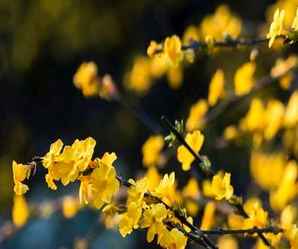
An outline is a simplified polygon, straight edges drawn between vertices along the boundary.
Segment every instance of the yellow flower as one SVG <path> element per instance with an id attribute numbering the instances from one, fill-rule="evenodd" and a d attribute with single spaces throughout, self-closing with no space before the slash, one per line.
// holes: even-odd
<path id="1" fill-rule="evenodd" d="M 238 96 L 244 95 L 249 93 L 253 87 L 254 83 L 254 79 L 253 76 L 255 72 L 256 66 L 254 62 L 249 62 L 240 66 L 237 70 L 234 76 L 234 82 L 235 90 L 235 94 Z"/>
<path id="2" fill-rule="evenodd" d="M 211 36 L 215 39 L 220 40 L 224 38 L 225 34 L 227 34 L 235 38 L 236 37 L 241 33 L 241 25 L 242 27 L 241 21 L 238 17 L 232 14 L 228 6 L 226 5 L 220 5 L 215 11 L 214 15 L 209 15 L 204 18 L 200 25 L 200 31 L 203 37 Z"/>
<path id="3" fill-rule="evenodd" d="M 206 230 L 211 229 L 214 224 L 215 220 L 215 216 L 216 206 L 215 202 L 210 201 L 210 202 L 207 203 L 204 209 L 204 211 L 202 219 L 200 228 L 203 230 Z"/>
<path id="4" fill-rule="evenodd" d="M 219 249 L 238 249 L 238 244 L 236 239 L 229 235 L 224 235 L 219 237 L 218 242 L 217 244 Z"/>
<path id="5" fill-rule="evenodd" d="M 210 83 L 209 87 L 208 102 L 210 106 L 215 106 L 218 101 L 219 98 L 223 96 L 224 92 L 224 74 L 223 70 L 219 69 L 218 69 L 213 76 Z"/>
<path id="6" fill-rule="evenodd" d="M 19 164 L 15 161 L 13 161 L 12 165 L 14 184 L 14 192 L 18 195 L 22 195 L 28 191 L 29 189 L 27 185 L 23 183 L 22 182 L 30 177 L 31 169 L 32 168 L 28 165 Z"/>
<path id="7" fill-rule="evenodd" d="M 137 56 L 134 60 L 132 68 L 126 75 L 125 78 L 125 86 L 129 89 L 135 91 L 135 92 L 140 94 L 144 94 L 150 89 L 152 85 L 151 68 L 150 63 L 150 59 L 146 57 L 142 56 Z"/>
<path id="8" fill-rule="evenodd" d="M 24 196 L 20 195 L 15 195 L 14 198 L 12 210 L 12 218 L 13 222 L 16 227 L 21 227 L 26 224 L 29 217 L 29 209 L 28 205 Z"/>
<path id="9" fill-rule="evenodd" d="M 70 219 L 68 218 L 73 218 L 77 213 L 78 212 L 80 207 L 78 199 L 71 196 L 67 196 L 63 198 L 62 203 L 62 212 L 64 217 Z"/>
<path id="10" fill-rule="evenodd" d="M 171 249 L 183 249 L 186 247 L 187 241 L 187 237 L 180 231 L 176 228 L 174 228 L 170 231 L 169 232 L 166 228 L 163 233 L 160 237 L 158 241 L 158 243 L 162 246 L 160 247 Z"/>
<path id="11" fill-rule="evenodd" d="M 196 26 L 192 25 L 190 26 L 188 26 L 184 32 L 183 37 L 183 44 L 188 45 L 192 43 L 190 42 L 198 41 L 199 39 L 198 28 Z"/>
<path id="12" fill-rule="evenodd" d="M 298 7 L 296 10 L 296 14 L 292 24 L 292 26 L 291 26 L 294 31 L 298 31 Z"/>
<path id="13" fill-rule="evenodd" d="M 74 84 L 77 88 L 82 90 L 83 95 L 88 97 L 91 96 L 97 95 L 98 92 L 99 82 L 97 74 L 98 68 L 97 70 L 97 65 L 93 62 L 85 62 L 87 63 L 82 63 L 75 74 L 73 79 L 74 83 Z"/>
<path id="14" fill-rule="evenodd" d="M 297 217 L 297 208 L 292 205 L 287 205 L 282 211 L 280 217 L 280 223 L 282 228 L 286 230 L 287 233 L 295 223 L 295 221 Z"/>
<path id="15" fill-rule="evenodd" d="M 284 122 L 286 127 L 293 127 L 297 125 L 298 123 L 298 90 L 294 91 L 289 100 L 286 108 Z"/>
<path id="16" fill-rule="evenodd" d="M 251 101 L 249 111 L 241 122 L 240 124 L 240 128 L 245 131 L 255 132 L 256 131 L 261 131 L 264 129 L 265 125 L 265 119 L 264 121 L 265 113 L 265 108 L 261 99 L 257 98 L 255 98 Z"/>
<path id="17" fill-rule="evenodd" d="M 143 209 L 147 206 L 144 200 L 144 196 L 145 194 L 148 190 L 148 181 L 145 177 L 137 181 L 130 179 L 129 182 L 131 185 L 128 190 L 127 207 L 127 211 L 121 215 L 119 224 L 119 228 L 120 234 L 124 237 L 131 233 L 133 230 L 139 228 L 139 222 L 142 216 Z"/>
<path id="18" fill-rule="evenodd" d="M 270 204 L 272 208 L 276 210 L 280 210 L 284 208 L 296 195 L 297 191 L 297 187 L 296 182 L 298 172 L 297 171 L 297 165 L 294 161 L 290 161 L 285 168 L 280 184 L 279 183 L 278 188 L 270 193 Z"/>
<path id="19" fill-rule="evenodd" d="M 184 197 L 188 197 L 190 198 L 197 199 L 199 197 L 200 193 L 198 182 L 195 177 L 191 177 L 186 185 L 183 189 L 182 193 Z"/>
<path id="20" fill-rule="evenodd" d="M 262 205 L 259 199 L 253 198 L 249 199 L 248 199 L 244 205 L 244 209 L 248 215 L 249 217 L 244 220 L 244 224 L 243 226 L 247 229 L 249 229 L 255 227 L 264 227 L 267 225 L 268 221 L 268 214 L 262 207 Z"/>
<path id="21" fill-rule="evenodd" d="M 162 45 L 157 43 L 156 41 L 151 41 L 150 44 L 147 49 L 147 54 L 149 57 L 153 57 L 154 53 L 155 54 L 162 49 Z"/>
<path id="22" fill-rule="evenodd" d="M 264 131 L 264 136 L 267 140 L 271 140 L 276 134 L 281 127 L 283 123 L 283 121 L 285 110 L 283 103 L 277 100 L 270 100 L 267 105 L 265 116 L 266 122 L 266 127 Z"/>
<path id="23" fill-rule="evenodd" d="M 253 151 L 251 155 L 250 166 L 250 171 L 253 178 L 260 187 L 268 191 L 273 189 L 277 187 L 280 183 L 284 170 L 286 163 L 286 157 L 281 153 L 274 153 L 270 154 L 266 153 L 263 153 L 259 151 Z M 271 173 L 274 172 L 274 174 Z"/>
<path id="24" fill-rule="evenodd" d="M 191 106 L 190 112 L 188 118 L 186 122 L 186 127 L 187 131 L 193 131 L 193 130 L 201 128 L 201 127 L 203 123 L 203 119 L 208 110 L 208 105 L 206 100 L 202 99 Z"/>
<path id="25" fill-rule="evenodd" d="M 274 67 L 272 68 L 270 73 L 271 77 L 276 78 L 277 78 L 283 75 L 288 72 L 291 68 L 295 67 L 297 63 L 297 57 L 293 55 L 290 55 L 288 58 L 284 59 L 277 59 L 277 60 Z"/>
<path id="26" fill-rule="evenodd" d="M 226 127 L 224 131 L 224 135 L 223 135 L 225 139 L 225 140 L 229 141 L 234 139 L 238 136 L 238 132 L 237 128 L 233 125 L 229 125 L 231 126 Z"/>
<path id="27" fill-rule="evenodd" d="M 128 206 L 127 207 L 127 213 L 126 211 L 123 215 L 122 213 L 119 224 L 119 231 L 122 236 L 125 237 L 133 231 L 133 229 L 137 229 L 139 226 L 139 221 L 141 217 L 142 213 L 142 209 L 139 205 L 139 203 L 134 202 L 130 202 Z"/>
<path id="28" fill-rule="evenodd" d="M 196 154 L 198 154 L 203 144 L 204 140 L 204 136 L 200 131 L 196 130 L 191 133 L 188 133 L 186 136 L 185 140 L 187 144 L 191 147 Z M 182 163 L 182 169 L 186 171 L 190 169 L 191 165 L 195 158 L 188 150 L 184 145 L 182 145 L 178 147 L 177 152 L 177 158 L 180 163 Z"/>
<path id="29" fill-rule="evenodd" d="M 176 197 L 175 182 L 175 174 L 173 171 L 170 175 L 166 174 L 165 174 L 163 178 L 160 182 L 158 186 L 156 188 L 152 193 L 154 196 L 158 197 L 168 204 L 170 205 L 172 203 L 176 200 L 177 196 Z"/>
<path id="30" fill-rule="evenodd" d="M 161 152 L 164 146 L 164 141 L 163 136 L 159 135 L 154 135 L 156 136 L 152 136 L 147 139 L 142 148 L 143 160 L 143 165 L 147 166 L 148 167 L 152 166 L 156 166 L 160 163 L 161 159 Z"/>
<path id="31" fill-rule="evenodd" d="M 220 200 L 224 199 L 229 200 L 233 195 L 233 188 L 230 183 L 231 174 L 230 173 L 226 173 L 220 172 L 213 177 L 211 185 L 212 192 L 216 200 Z"/>
<path id="32" fill-rule="evenodd" d="M 116 153 L 105 153 L 101 159 L 95 159 L 96 166 L 88 178 L 81 181 L 80 191 L 81 195 L 81 200 L 85 203 L 90 203 L 95 207 L 99 209 L 105 204 L 111 203 L 112 199 L 115 194 L 119 190 L 120 184 L 116 177 L 117 177 L 115 167 L 114 169 L 113 163 L 117 158 Z M 86 180 L 87 182 L 83 181 Z"/>
<path id="33" fill-rule="evenodd" d="M 67 185 L 71 182 L 76 180 L 80 172 L 82 172 L 86 170 L 91 160 L 96 142 L 93 138 L 90 137 L 84 140 L 75 140 L 71 146 L 65 146 L 61 152 L 63 145 L 62 141 L 58 140 L 50 146 L 50 150 L 42 159 L 42 165 L 49 170 L 46 176 L 46 181 L 51 189 L 56 190 L 57 187 L 54 181 L 61 180 L 63 185 Z"/>
<path id="34" fill-rule="evenodd" d="M 269 40 L 269 48 L 271 48 L 273 43 L 277 36 L 281 35 L 283 31 L 283 24 L 284 20 L 285 12 L 284 10 L 280 11 L 281 10 L 277 9 L 274 14 L 273 20 L 270 26 L 269 33 L 268 31 L 267 38 L 271 40 Z"/>
<path id="35" fill-rule="evenodd" d="M 167 77 L 169 85 L 172 88 L 170 89 L 176 90 L 180 88 L 182 84 L 183 76 L 183 71 L 181 66 L 176 66 L 178 67 L 172 67 L 168 69 L 167 73 Z"/>
<path id="36" fill-rule="evenodd" d="M 164 53 L 167 57 L 171 65 L 176 66 L 177 66 L 179 62 L 183 59 L 183 55 L 181 42 L 179 37 L 175 35 L 166 38 L 164 44 L 164 50 L 163 48 Z"/>
<path id="37" fill-rule="evenodd" d="M 148 190 L 151 191 L 152 191 L 158 186 L 161 179 L 161 177 L 156 167 L 152 167 L 148 168 L 148 169 L 144 177 L 148 179 Z"/>
<path id="38" fill-rule="evenodd" d="M 160 203 L 158 204 L 152 204 L 149 208 L 144 211 L 141 228 L 148 228 L 147 233 L 147 242 L 152 242 L 156 234 L 162 234 L 164 227 L 163 220 L 168 216 L 168 212 L 169 212 L 164 205 L 165 204 Z"/>

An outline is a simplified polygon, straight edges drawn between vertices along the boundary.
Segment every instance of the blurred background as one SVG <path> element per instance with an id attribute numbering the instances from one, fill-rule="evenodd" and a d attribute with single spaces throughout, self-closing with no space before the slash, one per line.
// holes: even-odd
<path id="1" fill-rule="evenodd" d="M 147 95 L 139 96 L 125 90 L 122 83 L 124 74 L 131 66 L 134 57 L 138 54 L 145 54 L 150 40 L 160 40 L 169 35 L 176 34 L 181 35 L 186 27 L 191 24 L 198 24 L 206 14 L 213 13 L 216 7 L 224 2 L 248 24 L 248 29 L 255 24 L 264 22 L 266 9 L 274 1 L 256 0 L 247 1 L 179 0 L 128 0 L 124 1 L 78 0 L 0 0 L 0 166 L 0 224 L 10 219 L 13 194 L 11 164 L 13 159 L 19 162 L 27 162 L 35 155 L 42 155 L 48 151 L 50 143 L 60 137 L 67 145 L 77 138 L 95 137 L 97 144 L 95 154 L 100 155 L 106 151 L 114 151 L 119 155 L 118 168 L 124 177 L 135 176 L 137 170 L 142 171 L 141 145 L 152 132 L 128 110 L 116 103 L 91 98 L 87 99 L 73 86 L 73 75 L 80 64 L 85 61 L 94 61 L 99 65 L 99 73 L 110 73 L 128 102 L 144 111 L 158 123 L 161 115 L 166 115 L 171 120 L 186 118 L 190 105 L 199 98 L 207 96 L 211 74 L 220 64 L 225 63 L 231 66 L 231 70 L 248 58 L 249 51 L 229 52 L 229 63 L 226 54 L 222 54 L 215 58 L 201 57 L 192 66 L 185 68 L 183 84 L 179 90 L 173 91 L 165 82 L 165 78 L 160 78 Z M 90 248 L 139 248 L 145 242 L 145 233 L 137 232 L 123 240 L 117 231 L 107 230 L 98 223 L 98 213 L 88 210 L 82 210 L 75 218 L 67 220 L 59 213 L 55 213 L 46 219 L 31 219 L 29 223 L 10 239 L 1 244 L 0 247 L 5 249 L 16 248 L 73 248 L 75 239 L 87 236 L 91 237 Z M 219 149 L 212 146 L 215 140 L 222 132 L 222 128 L 226 125 L 225 118 L 231 120 L 231 116 L 220 118 L 207 128 L 207 143 L 204 147 L 206 154 L 211 155 L 216 165 L 236 173 L 241 171 L 234 180 L 238 192 L 248 184 L 247 174 L 243 174 L 243 168 L 247 167 L 248 154 L 245 149 L 233 148 Z M 39 202 L 79 190 L 76 185 L 52 193 L 44 183 L 42 169 L 30 182 L 30 191 L 27 196 L 29 201 Z M 167 171 L 178 166 L 174 159 Z M 158 246 L 146 244 L 145 248 L 155 248 Z"/>

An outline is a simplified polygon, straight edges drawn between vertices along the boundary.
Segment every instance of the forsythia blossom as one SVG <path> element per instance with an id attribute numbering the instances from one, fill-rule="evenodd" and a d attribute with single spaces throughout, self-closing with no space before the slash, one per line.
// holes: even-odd
<path id="1" fill-rule="evenodd" d="M 29 178 L 31 171 L 31 167 L 28 165 L 18 164 L 17 162 L 13 161 L 12 168 L 13 172 L 14 186 L 14 192 L 18 195 L 22 195 L 28 191 L 29 189 L 27 185 L 21 182 L 25 181 L 24 180 Z"/>
<path id="2" fill-rule="evenodd" d="M 277 9 L 274 14 L 273 20 L 270 26 L 269 33 L 268 31 L 267 37 L 269 40 L 269 48 L 271 48 L 273 44 L 273 43 L 277 36 L 281 35 L 283 31 L 283 24 L 285 15 L 285 11 L 284 10 L 280 11 L 281 10 Z"/>
<path id="3" fill-rule="evenodd" d="M 234 191 L 233 187 L 230 183 L 231 174 L 229 173 L 218 172 L 213 178 L 211 184 L 211 189 L 212 193 L 216 200 L 220 200 L 224 199 L 229 200 L 233 195 L 233 191 Z"/>
<path id="4" fill-rule="evenodd" d="M 182 145 L 178 147 L 177 152 L 177 157 L 178 161 L 182 164 L 182 169 L 186 171 L 190 169 L 191 167 L 191 165 L 195 158 L 188 150 L 184 145 Z M 187 134 L 185 138 L 186 143 L 192 148 L 195 153 L 198 153 L 200 150 L 203 144 L 204 140 L 204 136 L 200 131 L 196 130 L 196 131 Z"/>

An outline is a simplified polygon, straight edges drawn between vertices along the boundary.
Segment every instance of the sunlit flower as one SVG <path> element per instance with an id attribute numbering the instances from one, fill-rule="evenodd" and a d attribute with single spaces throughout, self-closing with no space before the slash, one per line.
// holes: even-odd
<path id="1" fill-rule="evenodd" d="M 216 200 L 220 200 L 224 199 L 229 200 L 233 195 L 233 187 L 230 183 L 231 174 L 229 173 L 218 172 L 213 178 L 211 184 L 212 192 Z"/>
<path id="2" fill-rule="evenodd" d="M 81 189 L 82 187 L 81 195 L 85 197 L 82 197 L 81 199 L 99 209 L 105 204 L 111 203 L 112 199 L 116 192 L 118 192 L 120 184 L 117 178 L 116 171 L 112 163 L 117 159 L 116 153 L 105 153 L 101 159 L 95 159 L 96 166 L 88 178 L 87 183 L 81 180 Z"/>

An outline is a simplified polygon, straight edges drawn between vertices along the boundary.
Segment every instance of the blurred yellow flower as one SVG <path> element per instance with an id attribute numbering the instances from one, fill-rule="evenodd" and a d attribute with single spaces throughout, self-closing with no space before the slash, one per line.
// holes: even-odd
<path id="1" fill-rule="evenodd" d="M 83 95 L 88 97 L 91 96 L 97 95 L 99 86 L 99 82 L 97 74 L 98 72 L 97 65 L 93 62 L 84 62 L 86 63 L 82 63 L 75 74 L 73 79 L 74 83 L 74 84 L 77 88 L 82 90 Z"/>
<path id="2" fill-rule="evenodd" d="M 163 49 L 164 53 L 167 57 L 171 65 L 175 66 L 179 65 L 178 64 L 183 58 L 182 46 L 181 41 L 179 37 L 175 35 L 166 38 L 164 43 L 164 47 Z"/>
<path id="3" fill-rule="evenodd" d="M 12 210 L 12 218 L 13 222 L 16 227 L 20 227 L 24 226 L 27 222 L 29 217 L 29 208 L 25 198 L 23 195 L 14 195 L 13 205 Z"/>
<path id="4" fill-rule="evenodd" d="M 203 124 L 203 121 L 204 117 L 208 110 L 208 104 L 206 100 L 202 99 L 201 99 L 195 103 L 195 104 L 191 106 L 190 112 L 186 122 L 186 127 L 187 131 L 192 131 L 196 129 L 200 129 Z"/>
<path id="5" fill-rule="evenodd" d="M 156 41 L 151 41 L 147 49 L 147 54 L 149 57 L 153 57 L 153 55 L 154 55 L 159 51 L 162 49 L 162 45 L 157 43 Z"/>
<path id="6" fill-rule="evenodd" d="M 229 126 L 227 126 L 224 131 L 224 134 L 223 135 L 225 140 L 229 141 L 235 139 L 238 135 L 238 131 L 236 127 L 237 126 L 231 125 Z"/>
<path id="7" fill-rule="evenodd" d="M 296 10 L 296 14 L 293 21 L 291 28 L 295 31 L 298 31 L 298 7 Z"/>
<path id="8" fill-rule="evenodd" d="M 225 79 L 224 78 L 224 74 L 223 70 L 219 69 L 218 69 L 213 76 L 210 83 L 209 87 L 208 98 L 208 102 L 210 106 L 212 106 L 216 105 L 220 97 L 222 97 L 224 93 L 224 83 Z"/>
<path id="9" fill-rule="evenodd" d="M 180 88 L 182 84 L 183 78 L 183 71 L 181 66 L 176 66 L 178 67 L 170 67 L 167 72 L 167 77 L 169 85 L 172 88 L 170 89 L 176 90 Z"/>
<path id="10" fill-rule="evenodd" d="M 220 5 L 215 11 L 214 15 L 209 15 L 204 18 L 200 25 L 200 32 L 204 38 L 205 37 L 210 36 L 218 40 L 222 40 L 225 36 L 227 34 L 234 38 L 235 38 L 241 33 L 242 23 L 240 19 L 236 16 L 232 14 L 228 6 L 226 5 Z"/>
<path id="11" fill-rule="evenodd" d="M 218 238 L 218 242 L 217 245 L 219 249 L 238 249 L 238 244 L 236 239 L 229 235 L 223 235 Z"/>
<path id="12" fill-rule="evenodd" d="M 298 90 L 297 90 L 293 92 L 290 98 L 286 107 L 285 115 L 284 119 L 284 123 L 286 127 L 292 127 L 297 126 L 298 122 Z"/>
<path id="13" fill-rule="evenodd" d="M 256 66 L 254 62 L 247 62 L 239 67 L 236 72 L 234 76 L 234 80 L 235 94 L 238 96 L 244 95 L 249 93 L 252 89 L 254 85 L 254 77 L 253 77 L 255 72 Z"/>
<path id="14" fill-rule="evenodd" d="M 132 68 L 125 76 L 125 80 L 124 81 L 127 88 L 136 92 L 137 93 L 141 94 L 145 94 L 151 87 L 153 82 L 152 81 L 150 70 L 151 70 L 150 65 L 150 59 L 146 57 L 142 56 L 137 56 L 134 60 Z"/>
<path id="15" fill-rule="evenodd" d="M 264 135 L 265 139 L 270 140 L 273 138 L 282 126 L 283 125 L 283 121 L 285 110 L 285 108 L 282 102 L 272 99 L 274 100 L 270 100 L 267 104 L 265 116 L 266 122 L 266 127 L 264 131 Z"/>
<path id="16" fill-rule="evenodd" d="M 199 185 L 197 179 L 193 177 L 191 177 L 188 181 L 186 185 L 185 186 L 182 191 L 182 195 L 185 197 L 193 198 L 194 200 L 198 198 L 200 194 Z"/>
<path id="17" fill-rule="evenodd" d="M 267 33 L 267 37 L 269 40 L 269 48 L 271 48 L 273 43 L 277 36 L 281 35 L 283 31 L 283 24 L 285 15 L 285 11 L 284 10 L 280 11 L 281 10 L 277 9 L 274 14 L 273 20 L 270 26 L 269 32 Z"/>
<path id="18" fill-rule="evenodd" d="M 78 199 L 74 197 L 70 196 L 67 196 L 63 198 L 62 203 L 62 212 L 64 217 L 70 219 L 68 218 L 72 218 L 76 215 L 80 208 L 80 204 Z"/>
<path id="19" fill-rule="evenodd" d="M 188 133 L 185 138 L 186 143 L 191 147 L 196 154 L 198 154 L 203 144 L 204 140 L 204 135 L 198 130 L 197 130 L 190 133 Z M 188 150 L 184 145 L 182 145 L 178 147 L 177 152 L 177 157 L 178 161 L 182 164 L 182 169 L 186 171 L 189 170 L 190 170 L 192 162 L 193 162 L 195 158 Z"/>
<path id="20" fill-rule="evenodd" d="M 233 191 L 234 191 L 233 187 L 230 183 L 231 174 L 229 173 L 219 172 L 212 178 L 211 187 L 213 195 L 214 196 L 216 200 L 220 200 L 224 199 L 229 200 L 233 195 Z"/>
<path id="21" fill-rule="evenodd" d="M 265 227 L 268 223 L 268 213 L 262 208 L 262 204 L 260 200 L 256 198 L 251 198 L 247 200 L 244 205 L 244 209 L 248 215 L 249 217 L 244 220 L 244 224 L 243 226 L 247 229 L 253 228 L 256 227 Z"/>
<path id="22" fill-rule="evenodd" d="M 204 209 L 203 217 L 202 217 L 200 229 L 205 230 L 211 229 L 215 222 L 215 216 L 216 206 L 215 202 L 211 201 L 207 203 Z"/>
<path id="23" fill-rule="evenodd" d="M 281 181 L 276 190 L 270 192 L 270 204 L 272 208 L 276 210 L 280 210 L 284 208 L 297 194 L 297 187 L 296 183 L 298 171 L 297 173 L 297 165 L 295 161 L 290 161 L 285 168 Z"/>
<path id="24" fill-rule="evenodd" d="M 164 146 L 164 139 L 162 135 L 156 135 L 148 138 L 142 147 L 143 163 L 143 165 L 148 167 L 153 166 L 158 166 L 162 158 L 161 152 Z"/>
<path id="25" fill-rule="evenodd" d="M 286 158 L 284 154 L 280 153 L 264 153 L 260 151 L 253 151 L 251 155 L 250 164 L 250 171 L 253 178 L 260 187 L 268 191 L 273 189 L 277 187 L 280 183 L 282 176 L 286 163 Z M 274 174 L 271 173 L 274 172 Z"/>

